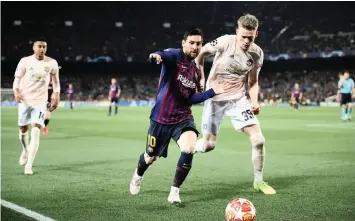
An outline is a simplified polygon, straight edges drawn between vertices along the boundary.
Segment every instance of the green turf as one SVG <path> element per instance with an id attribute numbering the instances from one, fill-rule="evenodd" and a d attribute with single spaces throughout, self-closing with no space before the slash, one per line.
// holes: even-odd
<path id="1" fill-rule="evenodd" d="M 265 172 L 265 180 L 277 190 L 277 194 L 269 196 L 254 192 L 252 186 L 251 148 L 248 139 L 241 133 L 234 132 L 228 119 L 224 121 L 216 150 L 207 154 L 196 154 L 191 173 L 181 189 L 181 197 L 185 204 L 185 208 L 178 208 L 168 204 L 167 199 L 179 155 L 179 151 L 175 143 L 171 143 L 168 159 L 159 159 L 147 172 L 139 195 L 133 197 L 129 193 L 129 183 L 139 156 L 144 151 L 149 119 L 149 108 L 122 108 L 117 116 L 108 117 L 106 108 L 69 110 L 62 108 L 53 113 L 48 137 L 41 137 L 40 149 L 35 162 L 33 176 L 23 176 L 23 168 L 17 164 L 21 149 L 18 139 L 16 109 L 2 109 L 2 129 L 1 133 L 2 165 L 2 198 L 57 220 L 68 221 L 88 221 L 135 220 L 156 221 L 165 220 L 213 221 L 224 220 L 224 210 L 229 201 L 238 196 L 251 200 L 257 208 L 258 221 L 285 221 L 308 220 L 316 221 L 347 220 L 354 220 L 355 214 L 354 208 L 355 198 L 354 190 L 355 178 L 355 122 L 341 122 L 339 108 L 303 108 L 299 113 L 289 108 L 264 108 L 259 118 L 267 141 L 267 152 Z M 202 107 L 194 107 L 196 122 L 200 126 Z M 7 210 L 2 210 L 2 217 L 19 215 Z M 22 220 L 20 215 L 14 220 Z"/>
<path id="2" fill-rule="evenodd" d="M 36 220 L 31 218 L 16 212 L 8 208 L 1 206 L 1 221 L 34 221 Z"/>

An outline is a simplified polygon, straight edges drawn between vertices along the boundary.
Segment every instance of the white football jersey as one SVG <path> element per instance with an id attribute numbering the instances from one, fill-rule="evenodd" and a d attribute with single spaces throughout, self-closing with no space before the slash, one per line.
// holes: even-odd
<path id="1" fill-rule="evenodd" d="M 212 67 L 207 81 L 206 88 L 210 89 L 212 83 L 218 83 L 229 82 L 233 84 L 233 87 L 224 94 L 216 95 L 212 100 L 218 101 L 235 99 L 239 99 L 245 96 L 245 88 L 247 76 L 250 71 L 256 71 L 262 66 L 264 57 L 262 49 L 254 43 L 250 47 L 248 51 L 244 51 L 239 47 L 237 45 L 236 35 L 224 35 L 206 44 L 205 46 L 209 52 L 215 55 Z"/>
<path id="2" fill-rule="evenodd" d="M 15 77 L 20 78 L 20 93 L 23 98 L 24 103 L 29 106 L 37 105 L 42 104 L 46 104 L 48 97 L 48 87 L 50 80 L 51 74 L 59 72 L 58 64 L 56 60 L 49 57 L 45 56 L 43 60 L 37 60 L 34 55 L 32 55 L 21 59 L 18 65 L 15 73 Z"/>

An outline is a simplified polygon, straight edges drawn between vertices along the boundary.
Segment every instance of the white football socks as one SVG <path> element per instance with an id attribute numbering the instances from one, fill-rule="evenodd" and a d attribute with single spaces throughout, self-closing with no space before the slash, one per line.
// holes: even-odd
<path id="1" fill-rule="evenodd" d="M 253 146 L 252 149 L 252 162 L 254 169 L 254 180 L 257 182 L 263 181 L 263 172 L 265 156 L 264 157 L 265 151 L 265 146 L 263 145 L 259 145 L 257 146 Z"/>
<path id="2" fill-rule="evenodd" d="M 252 146 L 252 162 L 254 169 L 254 181 L 257 182 L 263 181 L 263 172 L 265 156 L 265 139 L 262 133 L 260 132 L 255 134 L 254 134 L 249 138 L 251 142 Z"/>
<path id="3" fill-rule="evenodd" d="M 26 166 L 26 168 L 31 169 L 32 167 L 33 162 L 35 158 L 39 147 L 40 137 L 40 129 L 36 127 L 33 127 L 31 130 L 31 138 L 30 143 L 28 149 L 28 158 Z"/>

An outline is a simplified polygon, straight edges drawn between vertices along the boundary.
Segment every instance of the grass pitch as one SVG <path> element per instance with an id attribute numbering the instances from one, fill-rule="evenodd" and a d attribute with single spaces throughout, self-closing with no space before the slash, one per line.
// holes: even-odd
<path id="1" fill-rule="evenodd" d="M 144 151 L 149 120 L 150 108 L 138 108 L 120 107 L 118 116 L 107 117 L 107 108 L 69 110 L 62 108 L 54 112 L 49 127 L 49 137 L 41 137 L 39 152 L 34 164 L 34 176 L 23 176 L 23 168 L 17 164 L 21 149 L 18 138 L 17 119 L 17 109 L 2 109 L 1 138 L 1 198 L 60 221 L 132 221 L 136 220 L 155 221 L 165 220 L 192 221 L 213 221 L 224 220 L 224 211 L 229 201 L 236 197 L 242 197 L 251 200 L 257 209 L 257 221 L 285 221 L 308 220 L 316 221 L 347 220 L 354 220 L 355 214 L 355 122 L 341 122 L 339 108 L 303 108 L 298 113 L 290 108 L 263 108 L 259 118 L 266 140 L 266 163 L 264 179 L 277 190 L 277 194 L 270 196 L 255 192 L 252 188 L 253 172 L 251 162 L 251 147 L 246 135 L 234 131 L 228 118 L 224 120 L 216 149 L 211 153 L 195 155 L 193 166 L 189 176 L 181 188 L 181 198 L 186 205 L 183 209 L 168 204 L 167 198 L 173 178 L 177 161 L 180 153 L 175 143 L 171 143 L 168 159 L 160 159 L 147 171 L 139 195 L 131 196 L 129 192 L 129 184 L 140 154 Z M 2 207 L 1 220 L 32 220 L 22 215 Z M 200 127 L 202 107 L 193 107 L 196 123 Z"/>

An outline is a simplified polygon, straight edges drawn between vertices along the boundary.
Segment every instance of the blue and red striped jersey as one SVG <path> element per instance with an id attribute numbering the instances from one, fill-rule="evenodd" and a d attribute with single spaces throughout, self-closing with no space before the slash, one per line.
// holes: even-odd
<path id="1" fill-rule="evenodd" d="M 72 99 L 74 98 L 74 88 L 68 88 L 66 91 L 67 96 Z"/>
<path id="2" fill-rule="evenodd" d="M 292 89 L 292 96 L 293 94 L 294 98 L 297 98 L 295 99 L 299 98 L 301 93 L 302 93 L 301 89 L 298 89 L 298 90 L 295 88 Z"/>
<path id="3" fill-rule="evenodd" d="M 161 70 L 160 77 L 156 99 L 156 103 L 152 109 L 150 119 L 162 124 L 175 124 L 188 119 L 193 119 L 191 108 L 191 104 L 189 101 L 193 94 L 195 94 L 198 90 L 201 75 L 193 59 L 183 53 L 182 49 L 171 49 L 161 50 L 154 53 L 161 56 L 163 61 Z"/>
<path id="4" fill-rule="evenodd" d="M 115 84 L 110 84 L 109 90 L 110 98 L 116 98 L 117 93 L 121 90 L 120 87 L 121 86 L 117 83 Z"/>

